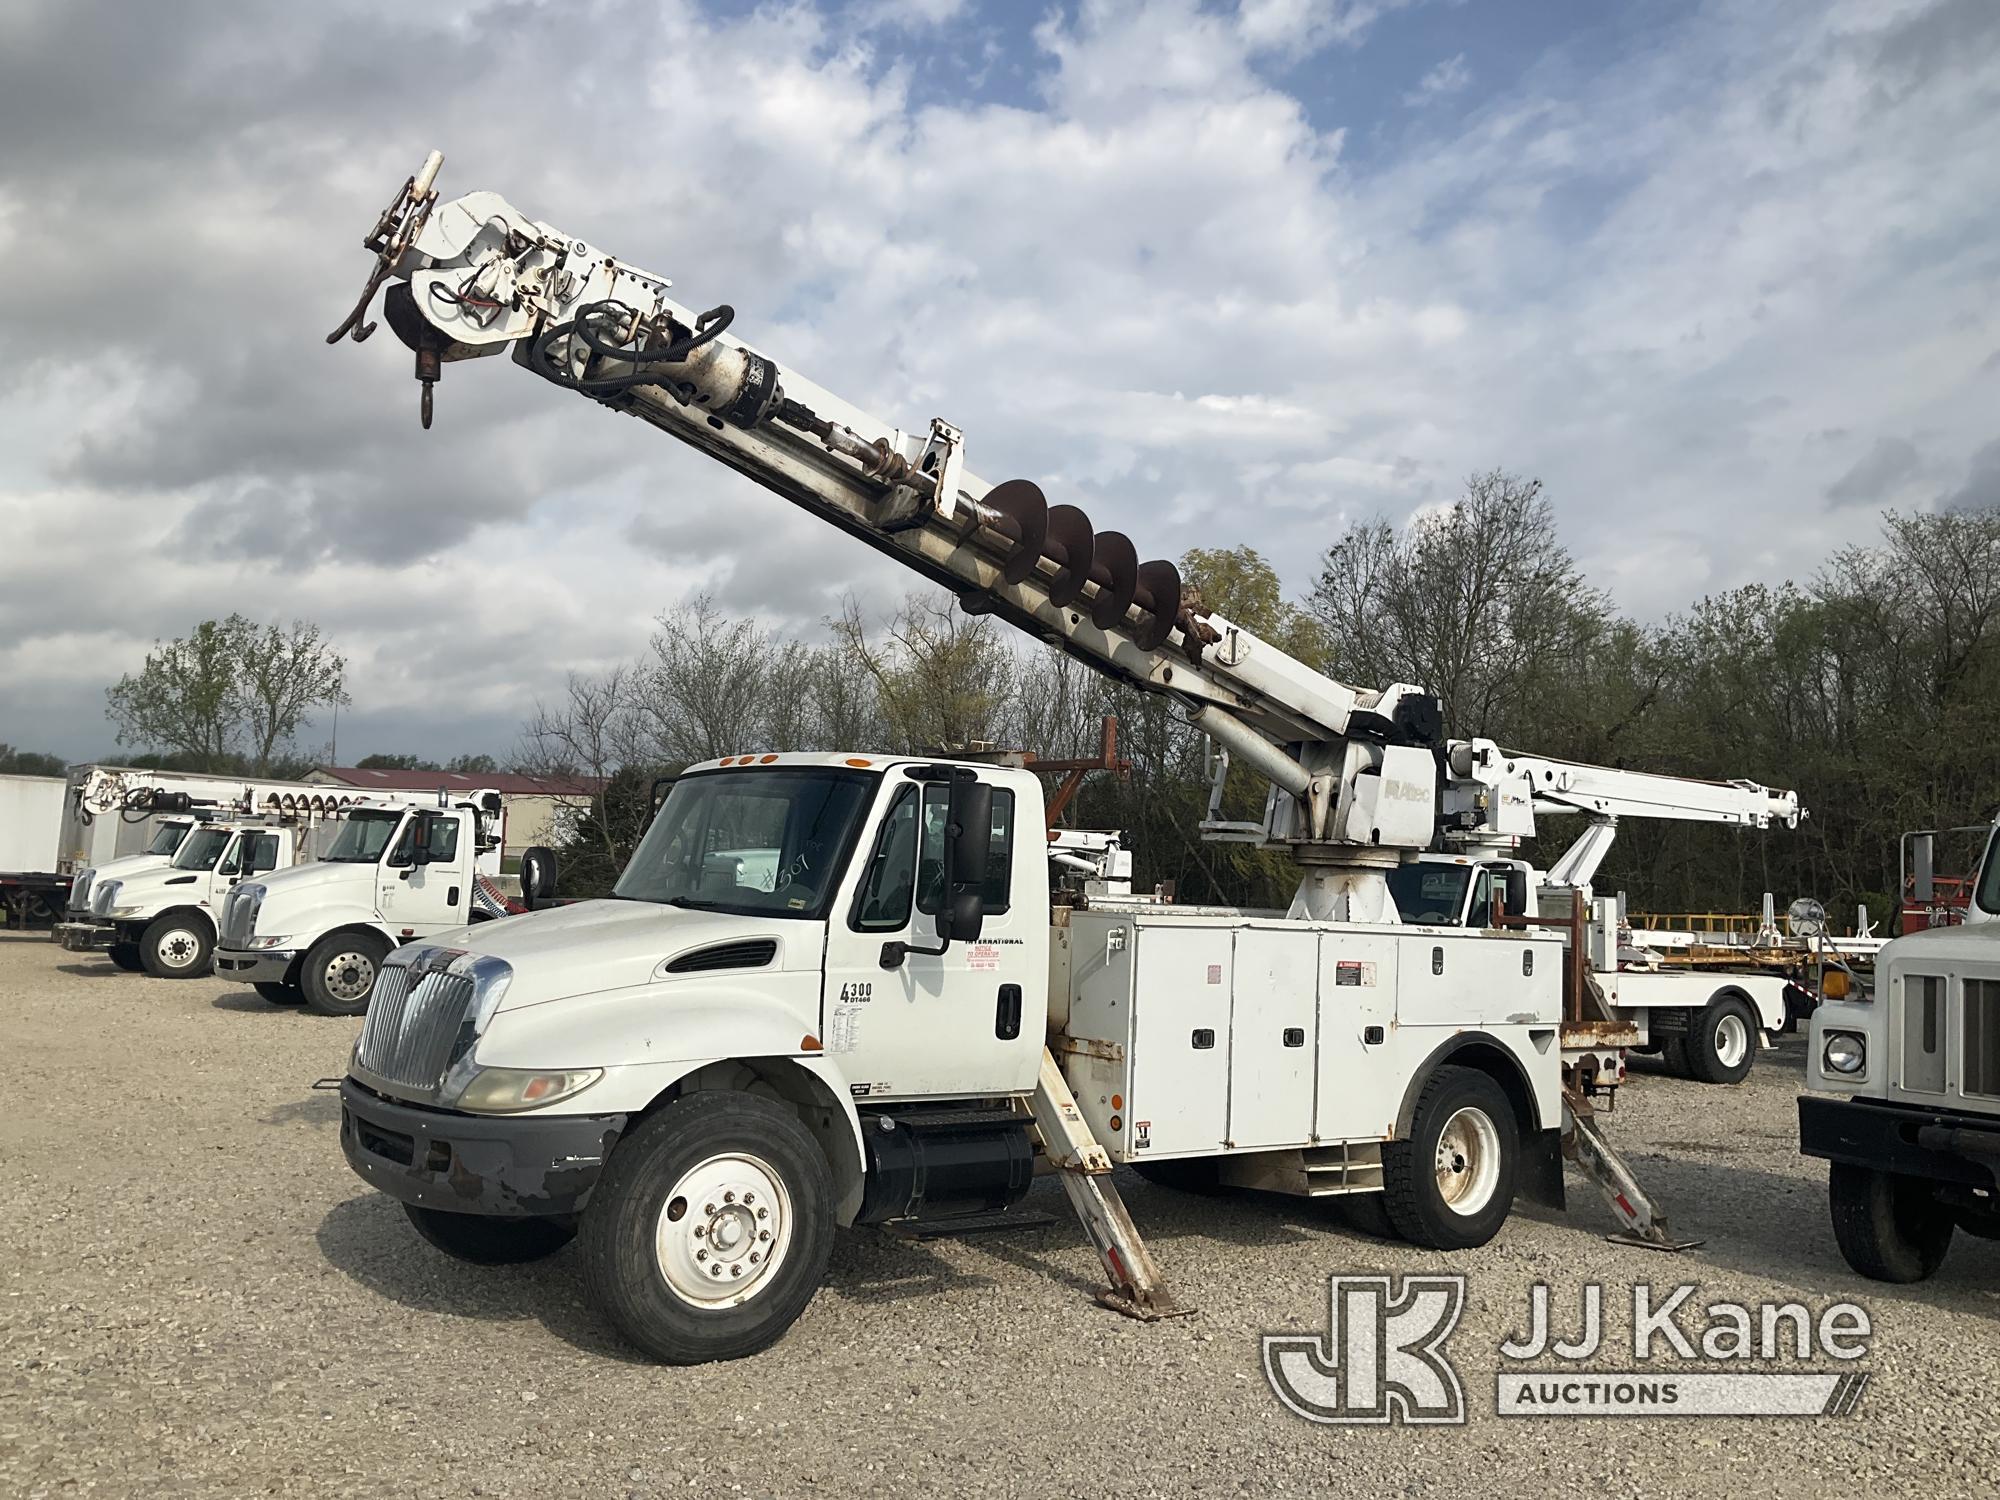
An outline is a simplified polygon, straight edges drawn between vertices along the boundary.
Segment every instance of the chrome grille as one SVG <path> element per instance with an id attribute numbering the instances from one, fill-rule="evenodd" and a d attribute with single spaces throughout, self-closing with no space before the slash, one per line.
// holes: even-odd
<path id="1" fill-rule="evenodd" d="M 86 868 L 74 876 L 68 904 L 71 911 L 88 912 L 91 886 L 96 874 L 95 868 Z"/>
<path id="2" fill-rule="evenodd" d="M 1963 1092 L 1967 1095 L 1990 1098 L 2000 1096 L 2000 980 L 1966 978 L 1962 983 Z"/>
<path id="3" fill-rule="evenodd" d="M 452 1060 L 453 1049 L 475 994 L 473 978 L 430 969 L 411 985 L 411 970 L 405 965 L 387 964 L 378 972 L 357 1051 L 357 1063 L 380 1080 L 407 1088 L 429 1091 L 435 1089 Z"/>
<path id="4" fill-rule="evenodd" d="M 97 916 L 108 916 L 122 886 L 122 882 L 118 880 L 111 880 L 96 886 L 92 893 L 91 910 Z"/>
<path id="5" fill-rule="evenodd" d="M 231 890 L 225 902 L 221 928 L 221 946 L 239 951 L 245 947 L 255 930 L 255 922 L 265 891 L 261 885 L 241 884 Z"/>

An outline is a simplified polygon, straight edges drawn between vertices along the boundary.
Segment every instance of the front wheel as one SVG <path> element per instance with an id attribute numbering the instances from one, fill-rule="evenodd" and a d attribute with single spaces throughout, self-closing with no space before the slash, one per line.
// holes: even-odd
<path id="1" fill-rule="evenodd" d="M 571 1219 L 548 1217 L 506 1218 L 439 1210 L 404 1204 L 406 1215 L 420 1236 L 431 1245 L 461 1261 L 479 1265 L 524 1264 L 544 1258 L 568 1244 L 577 1233 Z"/>
<path id="2" fill-rule="evenodd" d="M 1492 1239 L 1511 1210 L 1518 1167 L 1518 1132 L 1512 1107 L 1501 1087 L 1483 1072 L 1448 1064 L 1435 1069 L 1418 1098 L 1408 1138 L 1383 1147 L 1384 1208 L 1397 1233 L 1413 1245 L 1433 1249 L 1462 1249 L 1483 1245 Z"/>
<path id="3" fill-rule="evenodd" d="M 182 912 L 171 912 L 157 919 L 147 927 L 138 945 L 138 954 L 144 971 L 153 977 L 172 978 L 192 978 L 208 972 L 213 941 L 212 934 L 202 918 Z"/>
<path id="4" fill-rule="evenodd" d="M 1714 1000 L 1690 1017 L 1689 1031 L 1683 1043 L 1688 1071 L 1696 1081 L 1717 1085 L 1738 1083 L 1749 1074 L 1756 1053 L 1758 1029 L 1756 1018 L 1748 1004 L 1739 996 L 1727 995 Z"/>
<path id="5" fill-rule="evenodd" d="M 1856 1272 L 1875 1280 L 1904 1285 L 1923 1280 L 1939 1269 L 1955 1230 L 1951 1209 L 1937 1202 L 1923 1180 L 1835 1161 L 1829 1171 L 1829 1203 L 1835 1238 L 1844 1258 Z"/>
<path id="6" fill-rule="evenodd" d="M 114 966 L 125 972 L 142 972 L 144 967 L 138 944 L 121 942 L 112 944 L 107 951 L 107 955 Z"/>
<path id="7" fill-rule="evenodd" d="M 587 1284 L 600 1307 L 625 1337 L 659 1360 L 681 1365 L 739 1358 L 776 1343 L 803 1311 L 823 1280 L 833 1238 L 833 1176 L 818 1144 L 790 1108 L 755 1095 L 698 1091 L 649 1118 L 616 1147 L 584 1213 L 579 1244 Z"/>
<path id="8" fill-rule="evenodd" d="M 279 982 L 253 982 L 253 988 L 260 997 L 275 1005 L 286 1006 L 303 1005 L 305 998 L 303 991 L 298 985 Z"/>
<path id="9" fill-rule="evenodd" d="M 307 1010 L 325 1016 L 357 1016 L 365 1013 L 378 969 L 390 950 L 388 940 L 370 931 L 349 931 L 330 934 L 311 947 L 300 969 L 300 981 Z"/>

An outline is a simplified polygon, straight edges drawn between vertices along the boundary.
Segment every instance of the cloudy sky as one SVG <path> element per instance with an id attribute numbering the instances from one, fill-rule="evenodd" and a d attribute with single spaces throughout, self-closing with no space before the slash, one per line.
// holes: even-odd
<path id="1" fill-rule="evenodd" d="M 444 196 L 491 187 L 525 211 L 674 279 L 685 303 L 735 305 L 738 334 L 890 422 L 960 424 L 979 474 L 1032 477 L 1159 555 L 1245 542 L 1263 549 L 1301 593 L 1325 544 L 1350 519 L 1442 503 L 1471 469 L 1501 466 L 1543 477 L 1566 542 L 1629 611 L 1651 619 L 1713 589 L 1810 573 L 1829 549 L 1873 534 L 1879 509 L 2000 501 L 2000 9 L 1987 0 L 1616 0 L 856 0 L 847 4 L 478 1 L 0 0 L 0 740 L 81 758 L 110 748 L 102 690 L 159 639 L 226 612 L 317 620 L 352 659 L 339 753 L 507 751 L 534 696 L 639 648 L 658 609 L 701 586 L 783 628 L 813 631 L 846 589 L 886 602 L 904 586 L 892 567 L 661 436 L 495 361 L 447 368 L 433 432 L 419 432 L 407 351 L 391 335 L 326 349 L 369 264 L 358 237 L 429 147 L 445 151 Z"/>

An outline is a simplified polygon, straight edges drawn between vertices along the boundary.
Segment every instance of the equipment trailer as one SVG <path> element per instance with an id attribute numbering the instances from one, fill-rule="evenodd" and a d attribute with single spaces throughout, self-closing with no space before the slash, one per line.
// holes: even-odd
<path id="1" fill-rule="evenodd" d="M 585 1277 L 617 1326 L 654 1356 L 681 1363 L 745 1355 L 780 1338 L 819 1285 L 835 1225 L 986 1216 L 1020 1199 L 1039 1152 L 1054 1165 L 1113 1283 L 1105 1299 L 1143 1317 L 1178 1311 L 1109 1179 L 1113 1161 L 1189 1182 L 1225 1181 L 1308 1196 L 1379 1193 L 1397 1233 L 1432 1248 L 1477 1246 L 1495 1234 L 1518 1192 L 1560 1203 L 1564 1154 L 1579 1162 L 1645 1243 L 1670 1243 L 1661 1222 L 1594 1126 L 1588 1094 L 1614 1091 L 1631 1028 L 1586 1016 L 1586 977 L 1551 930 L 1402 923 L 1388 877 L 1438 842 L 1440 795 L 1460 783 L 1434 696 L 1405 683 L 1367 690 L 1335 682 L 1183 595 L 1178 571 L 1022 479 L 990 487 L 964 469 L 961 431 L 942 420 L 906 436 L 728 336 L 729 307 L 695 315 L 665 297 L 668 284 L 479 192 L 439 205 L 433 153 L 366 238 L 378 261 L 358 305 L 331 338 L 369 336 L 368 303 L 386 282 L 385 316 L 415 353 L 426 427 L 442 363 L 502 352 L 544 379 L 657 426 L 1098 672 L 1173 700 L 1197 726 L 1271 784 L 1259 839 L 1301 865 L 1299 889 L 1285 913 L 1093 899 L 1084 908 L 1051 907 L 1041 785 L 1030 770 L 928 757 L 741 753 L 680 775 L 610 898 L 444 932 L 386 957 L 342 1090 L 342 1147 L 357 1173 L 400 1200 L 426 1240 L 470 1261 L 530 1260 L 578 1237 Z"/>

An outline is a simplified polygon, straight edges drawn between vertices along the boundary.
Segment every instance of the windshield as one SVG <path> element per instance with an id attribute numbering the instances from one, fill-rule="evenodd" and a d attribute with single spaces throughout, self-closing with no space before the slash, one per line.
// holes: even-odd
<path id="1" fill-rule="evenodd" d="M 1465 896 L 1474 871 L 1471 866 L 1405 862 L 1388 874 L 1388 885 L 1402 920 L 1407 923 L 1425 925 L 1459 925 L 1463 913 Z"/>
<path id="2" fill-rule="evenodd" d="M 222 828 L 202 828 L 190 834 L 180 846 L 172 862 L 172 868 L 179 870 L 209 870 L 213 868 L 233 835 L 231 830 Z"/>
<path id="3" fill-rule="evenodd" d="M 400 811 L 358 811 L 351 813 L 323 859 L 328 862 L 374 863 L 380 860 L 403 816 Z"/>
<path id="4" fill-rule="evenodd" d="M 824 914 L 874 786 L 873 776 L 826 769 L 702 773 L 678 780 L 613 891 L 618 898 L 745 914 L 816 918 Z"/>
<path id="5" fill-rule="evenodd" d="M 157 829 L 145 852 L 151 855 L 167 855 L 175 852 L 191 825 L 186 823 L 162 823 Z"/>

